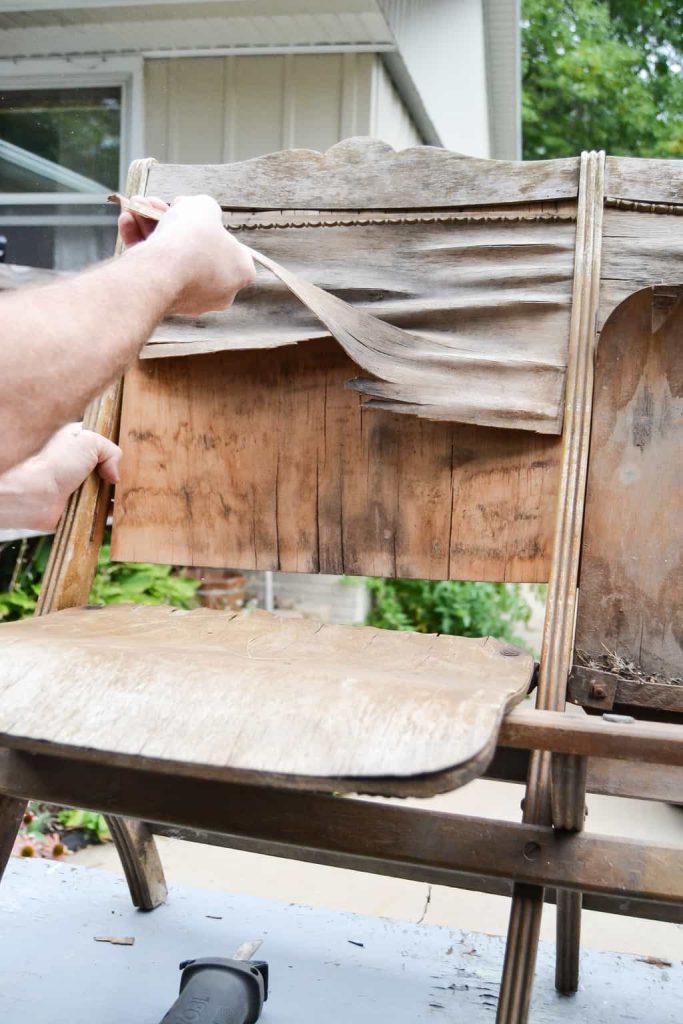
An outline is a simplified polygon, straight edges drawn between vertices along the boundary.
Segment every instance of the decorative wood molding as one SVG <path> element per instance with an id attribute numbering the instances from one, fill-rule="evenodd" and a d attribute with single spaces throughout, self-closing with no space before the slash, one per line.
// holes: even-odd
<path id="1" fill-rule="evenodd" d="M 591 421 L 594 351 L 599 290 L 605 175 L 605 154 L 593 152 L 581 154 L 581 165 L 571 326 L 568 360 L 560 483 L 557 499 L 555 537 L 547 599 L 536 706 L 543 711 L 563 711 L 566 699 L 567 681 L 572 661 L 574 624 Z M 496 1024 L 516 1024 L 527 1019 L 534 975 L 543 901 L 543 889 L 516 886 L 507 937 L 505 961 Z M 552 824 L 550 754 L 536 751 L 531 754 L 522 821 L 527 823 Z M 576 936 L 580 902 L 562 899 L 562 975 L 565 979 L 575 958 L 570 939 Z M 562 807 L 563 819 L 576 819 L 582 809 Z M 585 798 L 585 786 L 574 790 L 577 802 Z"/>

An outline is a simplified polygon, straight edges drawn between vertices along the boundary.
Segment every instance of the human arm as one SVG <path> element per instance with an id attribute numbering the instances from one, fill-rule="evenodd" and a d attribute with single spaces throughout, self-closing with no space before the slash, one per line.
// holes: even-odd
<path id="1" fill-rule="evenodd" d="M 0 529 L 15 528 L 50 532 L 54 530 L 69 496 L 96 467 L 102 479 L 117 483 L 121 450 L 116 444 L 94 432 L 82 429 L 80 423 L 71 423 L 61 428 L 38 453 L 0 475 Z"/>
<path id="2" fill-rule="evenodd" d="M 254 279 L 253 263 L 247 251 L 223 229 L 219 205 L 206 196 L 181 199 L 165 213 L 153 232 L 127 213 L 121 216 L 121 235 L 130 248 L 123 256 L 70 279 L 39 288 L 15 291 L 0 298 L 0 474 L 39 450 L 61 425 L 80 416 L 88 403 L 133 360 L 160 320 L 170 312 L 196 314 L 230 305 L 238 291 Z"/>

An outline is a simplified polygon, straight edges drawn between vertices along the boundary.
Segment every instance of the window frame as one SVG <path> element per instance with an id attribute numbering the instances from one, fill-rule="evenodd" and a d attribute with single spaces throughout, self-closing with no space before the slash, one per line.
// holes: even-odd
<path id="1" fill-rule="evenodd" d="M 144 154 L 144 85 L 143 60 L 141 56 L 116 58 L 96 57 L 74 59 L 46 58 L 18 61 L 0 60 L 0 92 L 10 92 L 14 90 L 113 86 L 121 88 L 121 128 L 118 189 L 123 188 L 130 162 Z M 5 206 L 55 207 L 63 205 L 101 207 L 107 193 L 46 192 L 24 193 L 0 192 L 0 209 Z M 15 226 L 36 222 L 36 214 L 24 217 L 20 214 L 0 216 L 0 226 Z M 78 223 L 103 223 L 103 214 L 78 214 Z M 45 219 L 37 218 L 47 226 L 56 223 L 55 216 L 46 211 Z"/>

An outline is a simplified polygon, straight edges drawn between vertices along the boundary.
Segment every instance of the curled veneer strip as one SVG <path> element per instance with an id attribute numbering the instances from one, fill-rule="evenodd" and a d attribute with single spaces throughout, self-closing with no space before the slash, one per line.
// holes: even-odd
<path id="1" fill-rule="evenodd" d="M 354 307 L 337 297 L 294 274 L 268 257 L 250 248 L 253 259 L 280 280 L 322 323 L 355 363 L 373 378 L 359 377 L 348 382 L 347 386 L 367 397 L 366 407 L 416 415 L 428 419 L 522 429 L 551 434 L 561 434 L 562 414 L 558 398 L 562 390 L 564 368 L 541 364 L 511 351 L 506 356 L 460 351 L 452 345 L 403 330 Z M 138 215 L 158 221 L 164 214 L 145 201 L 113 194 L 109 200 Z M 515 400 L 516 380 L 536 374 L 538 381 L 533 399 Z"/>

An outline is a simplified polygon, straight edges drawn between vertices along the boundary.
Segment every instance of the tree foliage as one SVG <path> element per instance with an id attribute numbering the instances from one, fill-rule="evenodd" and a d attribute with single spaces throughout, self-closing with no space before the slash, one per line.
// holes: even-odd
<path id="1" fill-rule="evenodd" d="M 585 149 L 603 149 L 612 154 L 668 158 L 683 157 L 683 6 L 679 0 L 523 0 L 522 60 L 523 82 L 523 149 L 526 160 L 575 155 Z"/>

